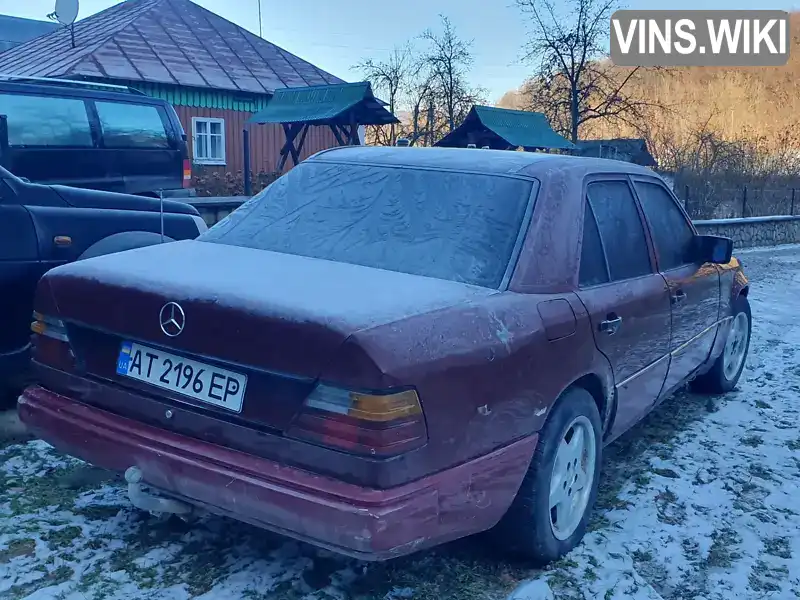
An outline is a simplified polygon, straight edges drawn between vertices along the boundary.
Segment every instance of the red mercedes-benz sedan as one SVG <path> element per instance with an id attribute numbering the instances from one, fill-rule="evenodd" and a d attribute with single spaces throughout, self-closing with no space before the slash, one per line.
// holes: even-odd
<path id="1" fill-rule="evenodd" d="M 726 238 L 699 235 L 668 188 L 652 171 L 622 162 L 541 154 L 480 150 L 352 147 L 322 152 L 301 164 L 199 238 L 90 259 L 51 270 L 40 282 L 35 306 L 35 366 L 40 382 L 19 398 L 20 417 L 37 434 L 60 449 L 95 464 L 126 473 L 132 502 L 140 508 L 185 514 L 205 509 L 363 559 L 387 559 L 491 528 L 505 547 L 542 562 L 557 558 L 581 541 L 596 493 L 603 445 L 625 431 L 679 386 L 690 381 L 697 390 L 724 392 L 734 388 L 745 363 L 751 324 L 747 282 Z"/>

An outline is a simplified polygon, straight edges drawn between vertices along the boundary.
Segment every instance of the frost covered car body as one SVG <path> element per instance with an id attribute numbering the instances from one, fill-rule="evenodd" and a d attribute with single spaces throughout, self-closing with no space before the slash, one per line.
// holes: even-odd
<path id="1" fill-rule="evenodd" d="M 698 235 L 663 182 L 648 169 L 616 161 L 526 153 L 456 149 L 343 148 L 316 154 L 196 240 L 131 251 L 54 269 L 40 283 L 36 303 L 38 336 L 35 363 L 41 382 L 19 398 L 20 415 L 30 428 L 58 448 L 100 466 L 128 473 L 134 503 L 145 508 L 165 497 L 177 513 L 197 506 L 359 558 L 386 559 L 492 528 L 505 547 L 547 562 L 580 542 L 596 492 L 602 445 L 625 431 L 685 381 L 714 392 L 733 388 L 741 372 L 751 331 L 746 282 L 727 239 Z"/>

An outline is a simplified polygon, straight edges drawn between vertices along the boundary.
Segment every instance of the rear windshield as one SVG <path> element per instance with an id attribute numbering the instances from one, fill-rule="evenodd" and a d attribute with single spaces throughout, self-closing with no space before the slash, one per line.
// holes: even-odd
<path id="1" fill-rule="evenodd" d="M 533 182 L 512 177 L 354 164 L 336 164 L 312 161 L 299 165 L 201 236 L 199 240 L 267 250 L 366 266 L 495 288 L 499 287 L 517 241 L 532 191 Z"/>

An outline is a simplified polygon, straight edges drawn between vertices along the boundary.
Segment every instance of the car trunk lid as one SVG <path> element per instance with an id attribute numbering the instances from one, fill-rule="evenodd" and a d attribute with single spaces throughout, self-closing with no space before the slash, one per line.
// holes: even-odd
<path id="1" fill-rule="evenodd" d="M 68 323 L 70 340 L 82 373 L 173 402 L 190 403 L 195 409 L 284 431 L 343 341 L 355 332 L 491 294 L 492 290 L 457 283 L 335 262 L 212 243 L 185 241 L 139 249 L 66 265 L 50 272 L 47 279 L 61 318 Z M 115 373 L 121 346 L 127 340 L 248 376 L 242 412 L 235 414 L 218 407 L 208 406 Z M 176 302 L 184 313 L 184 326 L 180 334 L 169 338 L 162 329 L 162 308 L 169 302 Z"/>

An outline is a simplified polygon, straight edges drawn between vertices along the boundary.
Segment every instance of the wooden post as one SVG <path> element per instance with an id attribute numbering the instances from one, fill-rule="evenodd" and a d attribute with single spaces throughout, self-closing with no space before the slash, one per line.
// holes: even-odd
<path id="1" fill-rule="evenodd" d="M 358 132 L 358 128 L 355 111 L 353 110 L 350 114 L 350 124 L 351 128 L 350 137 L 350 145 L 359 145 Z"/>
<path id="2" fill-rule="evenodd" d="M 244 194 L 248 197 L 252 195 L 251 174 L 251 159 L 250 152 L 249 131 L 246 126 L 243 130 L 243 168 L 244 190 Z"/>
<path id="3" fill-rule="evenodd" d="M 684 207 L 687 214 L 691 217 L 689 194 L 690 194 L 690 189 L 687 183 L 685 186 Z"/>
<path id="4" fill-rule="evenodd" d="M 743 218 L 747 216 L 747 186 L 745 185 L 743 189 L 742 210 L 742 216 Z"/>
<path id="5" fill-rule="evenodd" d="M 338 125 L 334 124 L 330 124 L 329 126 L 331 129 L 334 135 L 339 146 L 344 146 L 345 144 L 344 140 L 342 138 L 338 128 Z"/>
<path id="6" fill-rule="evenodd" d="M 291 155 L 296 166 L 299 162 L 299 158 L 293 142 L 303 124 L 289 124 L 284 123 L 282 124 L 286 138 L 286 142 L 281 150 L 276 172 L 281 173 L 283 170 L 290 154 Z M 292 126 L 297 125 L 297 127 Z"/>
<path id="7" fill-rule="evenodd" d="M 302 152 L 307 133 L 310 127 L 308 124 L 304 124 L 301 128 L 300 138 L 297 145 L 296 149 L 298 158 Z"/>

